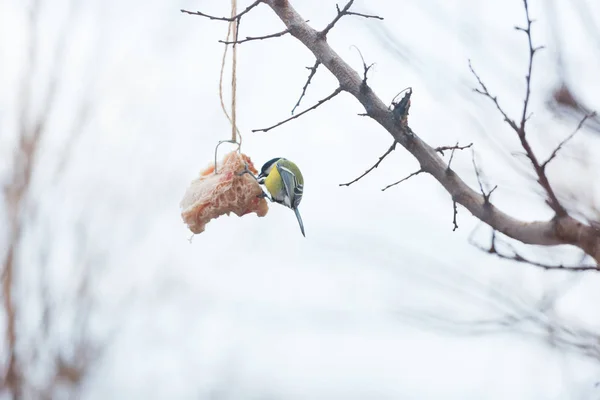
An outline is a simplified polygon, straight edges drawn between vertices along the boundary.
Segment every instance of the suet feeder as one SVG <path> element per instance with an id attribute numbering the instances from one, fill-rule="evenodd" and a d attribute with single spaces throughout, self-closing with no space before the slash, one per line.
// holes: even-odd
<path id="1" fill-rule="evenodd" d="M 181 215 L 191 232 L 198 234 L 204 231 L 207 223 L 211 220 L 223 215 L 228 215 L 232 212 L 240 217 L 250 213 L 255 213 L 260 217 L 266 216 L 268 209 L 267 201 L 262 197 L 263 191 L 255 178 L 247 173 L 239 175 L 246 169 L 256 176 L 257 171 L 248 156 L 237 151 L 232 151 L 224 156 L 220 162 L 214 163 L 202 170 L 199 177 L 191 182 L 180 204 L 182 210 Z"/>

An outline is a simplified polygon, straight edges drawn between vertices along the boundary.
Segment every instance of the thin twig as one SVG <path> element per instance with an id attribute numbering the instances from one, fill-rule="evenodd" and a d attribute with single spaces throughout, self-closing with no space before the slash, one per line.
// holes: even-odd
<path id="1" fill-rule="evenodd" d="M 293 108 L 291 112 L 293 116 L 296 109 L 299 105 L 300 105 L 301 101 L 305 95 L 306 91 L 312 80 L 321 62 L 317 60 L 314 65 L 313 67 L 306 67 L 307 69 L 311 71 L 305 84 L 302 90 L 302 91 L 301 95 L 296 104 Z"/>
<path id="2" fill-rule="evenodd" d="M 483 185 L 481 178 L 481 174 L 479 169 L 477 166 L 475 159 L 475 153 L 476 152 L 472 151 L 472 161 L 475 172 L 480 189 L 480 191 L 482 195 L 484 200 L 484 204 L 489 205 L 491 204 L 489 200 L 492 193 L 496 190 L 498 186 L 497 185 L 493 188 L 486 194 Z"/>
<path id="3" fill-rule="evenodd" d="M 407 180 L 412 177 L 422 173 L 425 172 L 423 169 L 421 169 L 417 171 L 412 173 L 406 177 L 385 187 L 382 189 L 380 190 L 384 191 Z"/>
<path id="4" fill-rule="evenodd" d="M 492 100 L 497 108 L 511 128 L 515 131 L 519 138 L 521 144 L 527 156 L 530 161 L 537 176 L 537 180 L 540 185 L 545 191 L 547 195 L 547 203 L 559 217 L 567 215 L 566 211 L 559 201 L 551 186 L 543 168 L 541 166 L 526 136 L 525 125 L 527 118 L 526 110 L 529 97 L 524 104 L 523 118 L 521 122 L 521 126 L 518 126 L 514 120 L 510 119 L 504 110 L 499 104 L 497 97 L 491 94 L 481 79 L 474 70 L 469 60 L 469 68 L 478 81 L 481 89 L 473 89 L 478 93 Z M 530 69 L 531 67 L 532 59 L 535 49 L 530 52 Z M 525 31 L 530 39 L 531 32 L 527 29 Z M 530 76 L 528 72 L 528 81 L 527 85 L 529 86 Z M 529 88 L 527 90 L 526 96 L 529 96 Z"/>
<path id="5" fill-rule="evenodd" d="M 346 11 L 346 15 L 351 15 L 360 16 L 366 18 L 372 18 L 382 20 L 384 20 L 384 18 L 376 15 L 372 15 L 360 13 L 352 12 L 348 11 L 347 13 Z"/>
<path id="6" fill-rule="evenodd" d="M 203 13 L 199 11 L 195 11 L 195 12 L 182 9 L 180 11 L 184 13 L 192 15 L 196 15 L 208 18 L 212 20 L 228 21 L 229 22 L 240 19 L 244 15 L 259 4 L 263 2 L 263 0 L 257 0 L 250 5 L 244 10 L 238 14 L 232 17 L 219 17 L 213 16 Z"/>
<path id="7" fill-rule="evenodd" d="M 444 153 L 444 151 L 451 150 L 462 150 L 473 147 L 473 143 L 468 144 L 470 145 L 460 146 L 458 144 L 453 146 L 443 146 L 437 147 L 434 149 L 435 151 L 440 153 L 443 157 Z"/>
<path id="8" fill-rule="evenodd" d="M 458 147 L 458 141 L 455 146 L 452 146 L 451 151 L 452 149 L 450 157 L 446 170 L 446 172 L 449 172 L 451 168 L 451 164 L 454 156 L 454 154 Z"/>
<path id="9" fill-rule="evenodd" d="M 533 48 L 531 33 L 531 27 L 533 22 L 529 15 L 528 0 L 523 0 L 527 22 L 526 28 L 519 27 L 515 27 L 516 30 L 524 32 L 527 36 L 529 48 L 529 54 L 528 69 L 526 77 L 526 90 L 520 125 L 520 130 L 524 132 L 526 123 L 528 119 L 527 113 L 531 92 L 531 76 L 534 57 L 535 53 L 539 50 L 543 48 L 543 46 Z"/>
<path id="10" fill-rule="evenodd" d="M 365 172 L 361 175 L 355 179 L 347 183 L 344 183 L 338 185 L 340 186 L 349 186 L 361 179 L 373 170 L 378 167 L 383 160 L 394 150 L 398 142 L 394 140 L 394 141 L 390 147 L 379 159 L 376 163 Z"/>
<path id="11" fill-rule="evenodd" d="M 289 29 L 287 29 L 280 32 L 275 33 L 263 36 L 256 37 L 252 37 L 248 36 L 244 39 L 235 41 L 227 41 L 219 40 L 220 43 L 228 44 L 239 44 L 255 40 L 262 40 L 271 38 L 280 37 L 290 32 Z"/>
<path id="12" fill-rule="evenodd" d="M 333 21 L 331 22 L 320 32 L 317 34 L 323 39 L 327 34 L 344 15 L 351 15 L 360 16 L 366 18 L 373 18 L 383 20 L 384 18 L 378 16 L 352 12 L 348 11 L 354 2 L 354 0 L 350 0 L 341 10 L 337 4 L 336 5 L 337 14 Z"/>
<path id="13" fill-rule="evenodd" d="M 508 117 L 508 116 L 500 105 L 498 101 L 496 96 L 492 96 L 490 92 L 488 91 L 487 87 L 479 76 L 475 71 L 471 63 L 471 59 L 468 62 L 470 70 L 477 80 L 482 90 L 476 88 L 472 90 L 478 93 L 486 97 L 487 97 L 493 101 L 498 111 L 503 115 L 504 119 L 514 130 L 518 130 L 516 123 Z"/>
<path id="14" fill-rule="evenodd" d="M 579 123 L 575 130 L 557 146 L 551 154 L 548 159 L 541 164 L 541 169 L 545 169 L 549 162 L 551 162 L 556 156 L 558 152 L 563 146 L 575 136 L 582 127 L 585 122 L 588 118 L 592 118 L 597 114 L 593 111 L 592 113 L 586 114 Z"/>
<path id="15" fill-rule="evenodd" d="M 355 47 L 359 54 L 360 55 L 363 66 L 363 79 L 361 85 L 361 90 L 365 90 L 367 86 L 367 77 L 369 69 L 375 65 L 375 63 L 373 63 L 367 66 L 361 51 L 356 46 L 352 46 Z"/>
<path id="16" fill-rule="evenodd" d="M 352 5 L 354 1 L 355 0 L 350 0 L 344 7 L 341 11 L 338 6 L 336 4 L 337 14 L 333 21 L 328 24 L 320 33 L 319 31 L 319 36 L 324 37 L 327 35 L 327 34 L 334 26 L 346 13 Z"/>
<path id="17" fill-rule="evenodd" d="M 457 206 L 457 202 L 455 201 L 453 201 L 453 232 L 457 230 L 458 229 L 457 220 L 457 215 L 458 211 Z"/>
<path id="18" fill-rule="evenodd" d="M 332 94 L 323 99 L 319 101 L 313 106 L 302 112 L 276 124 L 267 128 L 257 129 L 252 130 L 252 132 L 266 132 L 294 119 L 295 119 L 315 109 L 324 103 L 330 100 L 337 95 L 342 92 L 342 88 L 338 87 Z"/>
<path id="19" fill-rule="evenodd" d="M 556 265 L 547 264 L 535 261 L 525 257 L 520 254 L 508 243 L 502 243 L 511 250 L 513 254 L 504 254 L 498 251 L 496 244 L 497 238 L 495 229 L 493 230 L 491 244 L 489 248 L 486 248 L 480 245 L 473 243 L 477 248 L 490 254 L 493 254 L 500 258 L 508 260 L 526 264 L 544 269 L 545 270 L 558 270 L 582 272 L 585 271 L 600 271 L 600 266 L 596 265 L 586 264 L 574 266 L 567 266 L 562 264 Z"/>

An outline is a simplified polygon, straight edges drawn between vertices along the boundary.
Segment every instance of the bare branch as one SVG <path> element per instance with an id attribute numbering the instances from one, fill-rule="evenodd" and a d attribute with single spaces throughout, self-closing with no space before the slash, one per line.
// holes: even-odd
<path id="1" fill-rule="evenodd" d="M 300 105 L 301 101 L 305 95 L 306 91 L 312 80 L 312 79 L 316 73 L 317 69 L 320 64 L 321 63 L 317 60 L 314 65 L 313 67 L 305 67 L 311 71 L 305 84 L 302 90 L 302 91 L 301 95 L 296 104 L 293 108 L 291 112 L 292 116 L 294 113 L 296 108 Z"/>
<path id="2" fill-rule="evenodd" d="M 361 179 L 373 170 L 378 167 L 381 162 L 394 150 L 398 142 L 394 141 L 390 147 L 379 159 L 374 165 L 361 175 L 357 178 L 347 183 L 343 183 L 338 185 L 341 186 L 349 186 L 354 183 Z"/>
<path id="3" fill-rule="evenodd" d="M 572 266 L 566 266 L 562 264 L 554 265 L 538 262 L 525 257 L 520 254 L 508 243 L 503 243 L 503 245 L 509 248 L 512 252 L 512 254 L 505 254 L 498 251 L 498 247 L 496 245 L 497 238 L 495 230 L 492 234 L 491 244 L 489 249 L 477 244 L 474 244 L 477 248 L 490 254 L 493 254 L 500 258 L 508 260 L 526 264 L 548 270 L 563 270 L 576 272 L 591 271 L 600 271 L 600 265 L 595 265 L 587 264 Z"/>
<path id="4" fill-rule="evenodd" d="M 337 95 L 343 90 L 339 86 L 332 94 L 323 99 L 319 101 L 313 106 L 302 112 L 276 124 L 267 128 L 259 129 L 255 129 L 251 132 L 266 132 L 294 119 L 295 119 L 315 109 L 324 103 L 330 100 Z"/>
<path id="5" fill-rule="evenodd" d="M 354 2 L 354 0 L 351 0 L 340 10 L 339 6 L 336 3 L 337 14 L 333 21 L 330 23 L 320 32 L 317 34 L 323 39 L 327 34 L 344 15 L 354 15 L 363 17 L 368 18 L 373 18 L 383 20 L 383 18 L 378 16 L 372 15 L 368 15 L 359 13 L 351 12 L 349 10 Z"/>
<path id="6" fill-rule="evenodd" d="M 360 55 L 363 66 L 363 72 L 362 89 L 364 90 L 367 86 L 367 78 L 368 72 L 375 64 L 373 63 L 367 66 L 361 51 L 356 46 L 352 46 L 355 47 L 359 54 Z"/>
<path id="7" fill-rule="evenodd" d="M 548 103 L 549 108 L 557 115 L 562 117 L 575 118 L 579 121 L 587 114 L 591 114 L 593 111 L 584 101 L 576 97 L 569 86 L 564 81 L 553 93 L 549 102 Z M 600 119 L 597 114 L 593 117 L 588 119 L 588 129 L 589 129 L 596 133 L 600 133 Z"/>
<path id="8" fill-rule="evenodd" d="M 545 170 L 546 166 L 555 158 L 558 152 L 561 148 L 577 134 L 582 127 L 585 122 L 588 118 L 594 118 L 597 113 L 593 112 L 592 113 L 586 114 L 579 123 L 575 130 L 557 146 L 546 161 L 541 164 L 541 168 Z"/>
<path id="9" fill-rule="evenodd" d="M 448 173 L 451 169 L 451 165 L 454 155 L 455 152 L 458 148 L 458 143 L 457 141 L 456 145 L 451 147 L 451 153 L 449 161 L 447 167 L 446 166 L 446 170 Z"/>
<path id="10" fill-rule="evenodd" d="M 412 177 L 424 172 L 426 172 L 422 169 L 412 173 L 406 177 L 385 187 L 380 190 L 384 191 L 407 180 Z"/>
<path id="11" fill-rule="evenodd" d="M 553 210 L 557 216 L 566 216 L 567 212 L 560 203 L 551 186 L 545 172 L 534 153 L 526 136 L 525 128 L 526 118 L 526 110 L 529 100 L 530 88 L 529 90 L 530 72 L 528 75 L 527 83 L 528 87 L 524 107 L 523 117 L 521 122 L 521 126 L 517 126 L 514 120 L 510 119 L 498 102 L 497 98 L 491 94 L 483 82 L 473 69 L 469 60 L 469 67 L 480 85 L 481 89 L 475 89 L 476 92 L 492 100 L 499 112 L 503 115 L 504 119 L 517 134 L 522 146 L 536 173 L 538 182 L 545 191 L 548 197 L 547 203 Z M 530 56 L 530 69 L 531 67 L 533 53 Z M 527 35 L 530 39 L 530 34 Z"/>
<path id="12" fill-rule="evenodd" d="M 371 18 L 375 19 L 384 20 L 384 18 L 376 15 L 372 15 L 360 13 L 352 12 L 348 11 L 347 13 L 346 11 L 346 15 L 351 15 L 360 16 L 366 18 Z"/>
<path id="13" fill-rule="evenodd" d="M 458 211 L 457 206 L 457 202 L 455 201 L 453 201 L 453 231 L 455 231 L 458 229 L 457 220 L 457 215 Z"/>
<path id="14" fill-rule="evenodd" d="M 478 168 L 475 159 L 475 153 L 476 152 L 472 151 L 472 161 L 475 172 L 480 189 L 480 191 L 482 195 L 484 200 L 484 204 L 490 204 L 489 200 L 492 193 L 496 190 L 498 186 L 497 185 L 493 188 L 486 194 L 483 187 L 480 170 Z"/>
<path id="15" fill-rule="evenodd" d="M 531 76 L 534 56 L 537 51 L 542 49 L 542 46 L 534 48 L 532 42 L 531 31 L 531 27 L 533 22 L 529 15 L 528 0 L 523 0 L 524 7 L 527 21 L 527 24 L 525 28 L 519 27 L 515 27 L 516 30 L 521 31 L 525 33 L 527 37 L 529 48 L 529 56 L 528 69 L 526 77 L 526 90 L 520 125 L 520 129 L 523 133 L 525 130 L 525 125 L 528 119 L 527 114 L 528 107 L 531 93 Z"/>
<path id="16" fill-rule="evenodd" d="M 434 149 L 435 151 L 440 153 L 443 157 L 444 153 L 444 151 L 451 150 L 462 150 L 473 147 L 473 143 L 468 144 L 470 145 L 463 146 L 459 146 L 457 142 L 457 144 L 453 146 L 443 146 L 437 147 Z"/>
<path id="17" fill-rule="evenodd" d="M 220 43 L 223 43 L 228 45 L 231 44 L 239 44 L 255 40 L 263 40 L 271 38 L 280 37 L 284 35 L 289 33 L 289 29 L 287 29 L 280 32 L 262 36 L 254 37 L 247 36 L 245 39 L 239 40 L 229 41 L 219 40 Z"/>
<path id="18" fill-rule="evenodd" d="M 196 15 L 208 18 L 212 20 L 229 21 L 227 22 L 235 21 L 235 20 L 239 21 L 243 15 L 244 15 L 259 4 L 263 2 L 263 0 L 256 0 L 244 10 L 238 14 L 232 17 L 219 17 L 213 16 L 203 13 L 199 11 L 195 11 L 195 12 L 182 9 L 180 11 L 185 14 Z"/>
<path id="19" fill-rule="evenodd" d="M 564 213 L 557 214 L 554 218 L 544 221 L 520 221 L 501 211 L 492 204 L 486 204 L 481 194 L 471 188 L 455 173 L 448 173 L 446 164 L 436 151 L 415 134 L 407 134 L 407 129 L 396 122 L 388 106 L 371 90 L 362 90 L 362 77 L 346 63 L 330 46 L 325 39 L 317 34 L 296 11 L 289 1 L 271 0 L 264 0 L 284 23 L 292 35 L 307 47 L 323 65 L 335 76 L 343 90 L 351 94 L 363 105 L 366 113 L 390 133 L 394 139 L 415 157 L 422 170 L 435 178 L 445 189 L 457 203 L 462 205 L 475 217 L 507 236 L 527 244 L 549 246 L 564 244 L 577 246 L 600 263 L 600 229 L 583 223 Z"/>
<path id="20" fill-rule="evenodd" d="M 500 105 L 498 101 L 496 96 L 492 96 L 490 92 L 488 91 L 487 87 L 483 82 L 472 66 L 470 59 L 469 61 L 469 68 L 470 70 L 477 80 L 481 88 L 482 89 L 472 89 L 476 92 L 486 97 L 487 97 L 493 101 L 497 109 L 502 115 L 504 117 L 504 121 L 508 123 L 515 131 L 518 131 L 518 128 L 515 122 L 508 117 L 508 116 Z"/>

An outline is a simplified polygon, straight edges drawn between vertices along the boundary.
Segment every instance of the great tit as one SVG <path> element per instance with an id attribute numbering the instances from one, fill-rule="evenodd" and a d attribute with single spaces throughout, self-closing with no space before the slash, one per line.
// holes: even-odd
<path id="1" fill-rule="evenodd" d="M 270 160 L 264 164 L 258 177 L 258 182 L 265 186 L 270 195 L 271 201 L 278 203 L 290 208 L 294 211 L 300 226 L 301 231 L 304 237 L 305 235 L 303 223 L 299 212 L 298 207 L 302 199 L 303 191 L 303 177 L 298 167 L 292 162 L 284 158 L 278 157 Z"/>

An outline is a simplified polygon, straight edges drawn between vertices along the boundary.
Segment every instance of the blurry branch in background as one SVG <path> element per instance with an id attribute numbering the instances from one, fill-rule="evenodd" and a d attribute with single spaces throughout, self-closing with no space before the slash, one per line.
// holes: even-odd
<path id="1" fill-rule="evenodd" d="M 553 265 L 532 260 L 518 253 L 516 249 L 508 243 L 504 243 L 504 247 L 507 247 L 511 254 L 507 254 L 499 251 L 497 244 L 499 242 L 496 231 L 492 231 L 491 238 L 491 245 L 487 248 L 474 242 L 470 242 L 481 250 L 490 254 L 494 254 L 500 258 L 521 263 L 532 265 L 547 270 L 557 270 L 580 271 L 598 270 L 598 266 L 593 264 L 582 264 L 575 266 Z"/>
<path id="2" fill-rule="evenodd" d="M 560 29 L 559 12 L 556 6 L 556 0 L 545 3 L 549 13 L 551 32 L 557 56 L 556 62 L 560 82 L 547 101 L 547 106 L 557 117 L 566 118 L 572 121 L 580 120 L 586 116 L 590 116 L 587 126 L 588 130 L 600 135 L 600 119 L 597 114 L 592 116 L 593 108 L 575 94 L 576 91 L 569 82 L 566 69 L 568 62 L 576 63 L 580 61 L 590 62 L 590 57 L 595 55 L 589 52 L 585 52 L 586 60 L 570 60 L 564 49 L 563 36 Z M 595 42 L 596 48 L 600 50 L 600 19 L 597 19 L 598 15 L 591 10 L 586 0 L 577 0 L 569 3 L 569 9 L 577 15 L 579 24 L 585 31 L 587 38 Z M 599 51 L 596 56 L 600 55 Z"/>
<path id="3" fill-rule="evenodd" d="M 12 399 L 31 398 L 55 398 L 54 391 L 70 388 L 74 394 L 81 384 L 91 360 L 99 348 L 91 342 L 88 335 L 88 322 L 92 305 L 90 290 L 90 266 L 94 261 L 81 254 L 81 274 L 77 290 L 77 301 L 70 305 L 76 310 L 72 337 L 65 337 L 65 332 L 58 334 L 64 325 L 64 310 L 59 309 L 50 284 L 48 257 L 51 250 L 53 234 L 44 225 L 49 223 L 43 220 L 40 210 L 44 198 L 32 196 L 32 183 L 38 171 L 52 169 L 48 164 L 41 165 L 38 156 L 50 129 L 50 118 L 56 108 L 58 90 L 65 78 L 64 71 L 65 49 L 72 35 L 76 1 L 71 2 L 66 23 L 62 25 L 48 71 L 42 71 L 40 59 L 43 51 L 40 45 L 42 1 L 34 0 L 29 9 L 29 25 L 26 63 L 19 85 L 19 112 L 16 136 L 16 145 L 9 174 L 3 188 L 3 209 L 8 221 L 6 241 L 0 247 L 7 249 L 1 254 L 2 302 L 2 316 L 5 328 L 2 349 L 4 362 L 0 370 L 0 394 L 8 394 Z M 74 111 L 72 128 L 54 168 L 55 182 L 62 174 L 71 156 L 73 144 L 86 123 L 91 105 L 90 99 L 84 99 Z M 41 320 L 33 333 L 20 324 L 29 309 L 34 308 L 36 300 L 40 300 Z M 87 249 L 87 227 L 83 223 L 74 233 L 74 240 L 79 241 L 80 249 Z M 39 293 L 28 292 L 26 296 L 19 296 L 18 287 L 36 287 L 19 279 L 33 280 L 37 274 Z M 34 271 L 32 265 L 20 261 L 20 256 L 25 250 L 29 256 L 39 253 L 39 270 Z M 45 237 L 37 243 L 30 243 L 31 239 L 25 239 L 24 233 L 35 229 L 47 230 Z M 44 76 L 45 81 L 42 85 L 35 83 L 35 76 Z M 40 367 L 43 372 L 45 383 L 40 384 Z"/>
<path id="4" fill-rule="evenodd" d="M 454 214 L 453 221 L 456 230 L 456 204 L 462 205 L 477 218 L 503 234 L 524 244 L 548 246 L 567 244 L 578 247 L 595 260 L 596 270 L 600 271 L 600 229 L 592 224 L 582 223 L 568 213 L 557 197 L 545 173 L 545 164 L 539 162 L 527 138 L 526 125 L 530 117 L 528 110 L 531 93 L 531 79 L 534 55 L 539 48 L 533 46 L 531 35 L 532 20 L 529 16 L 528 3 L 523 1 L 527 22 L 525 27 L 516 29 L 525 33 L 529 44 L 529 63 L 526 78 L 526 89 L 521 116 L 517 123 L 504 112 L 497 99 L 489 91 L 481 79 L 474 73 L 481 87 L 478 91 L 493 101 L 505 120 L 516 133 L 535 172 L 539 183 L 545 190 L 548 198 L 547 202 L 554 212 L 554 217 L 547 221 L 520 221 L 501 211 L 489 201 L 489 194 L 479 193 L 468 186 L 438 155 L 436 150 L 419 138 L 408 125 L 407 118 L 410 105 L 410 88 L 403 100 L 388 107 L 379 99 L 366 82 L 368 68 L 363 60 L 364 75 L 362 79 L 328 44 L 325 35 L 346 15 L 365 15 L 349 12 L 354 0 L 348 1 L 331 22 L 320 32 L 309 26 L 287 0 L 262 0 L 273 10 L 286 26 L 288 32 L 307 47 L 316 57 L 315 69 L 321 63 L 337 78 L 339 86 L 331 95 L 301 113 L 268 128 L 252 130 L 265 132 L 292 120 L 314 109 L 343 91 L 353 95 L 364 107 L 367 115 L 376 121 L 392 135 L 393 139 L 411 153 L 420 164 L 420 169 L 408 177 L 424 172 L 434 177 L 452 197 Z M 214 17 L 198 12 L 181 11 L 186 13 L 227 21 L 232 19 Z M 245 12 L 258 5 L 258 1 L 247 8 Z"/>
<path id="5" fill-rule="evenodd" d="M 512 334 L 517 333 L 527 338 L 542 339 L 552 347 L 600 361 L 600 334 L 582 326 L 575 320 L 561 317 L 556 310 L 557 303 L 582 279 L 583 275 L 570 274 L 566 280 L 554 285 L 539 298 L 524 294 L 514 283 L 498 285 L 480 282 L 474 277 L 446 269 L 443 273 L 437 273 L 429 279 L 443 288 L 448 302 L 459 300 L 477 306 L 484 317 L 478 318 L 458 319 L 446 313 L 438 313 L 416 308 L 397 311 L 399 317 L 424 327 L 458 335 L 482 335 L 508 333 Z"/>

